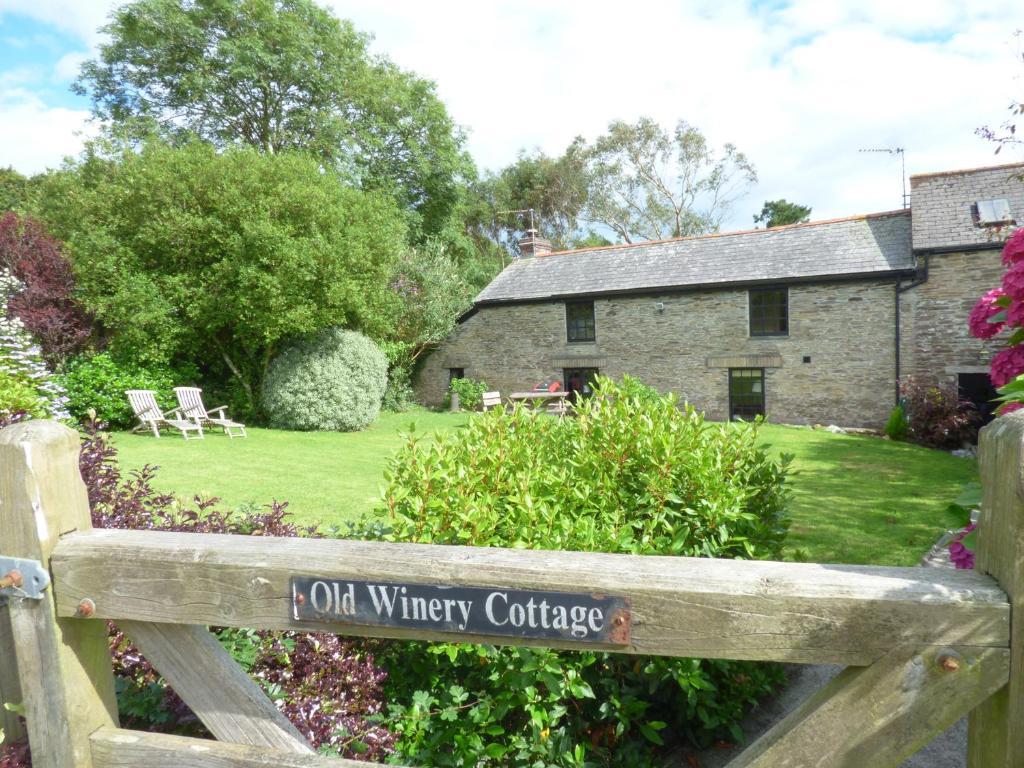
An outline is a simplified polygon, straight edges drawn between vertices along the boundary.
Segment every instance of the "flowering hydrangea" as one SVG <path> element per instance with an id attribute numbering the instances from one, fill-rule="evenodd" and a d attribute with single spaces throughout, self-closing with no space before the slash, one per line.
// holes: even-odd
<path id="1" fill-rule="evenodd" d="M 972 523 L 960 531 L 954 539 L 949 543 L 948 547 L 950 559 L 957 569 L 973 569 L 975 562 L 975 556 L 973 551 L 968 548 L 962 543 L 964 538 L 969 534 L 976 529 L 976 524 Z"/>
<path id="2" fill-rule="evenodd" d="M 993 356 L 990 366 L 990 378 L 994 386 L 999 387 L 1004 386 L 1024 371 L 1024 346 L 1014 346 L 1001 350 Z"/>
<path id="3" fill-rule="evenodd" d="M 1020 261 L 1012 264 L 1003 277 L 1002 286 L 1005 294 L 1017 299 L 1024 299 L 1024 261 Z"/>
<path id="4" fill-rule="evenodd" d="M 42 360 L 40 348 L 33 343 L 20 319 L 8 315 L 8 302 L 23 286 L 6 270 L 0 269 L 0 370 L 34 387 L 52 418 L 60 420 L 70 418 L 66 407 L 68 400 L 62 387 L 52 381 L 52 374 Z"/>
<path id="5" fill-rule="evenodd" d="M 996 335 L 1001 331 L 1005 324 L 1001 322 L 989 322 L 989 319 L 1002 310 L 995 302 L 1004 295 L 1002 288 L 995 288 L 982 296 L 971 311 L 968 322 L 971 335 L 980 339 L 986 339 Z"/>
<path id="6" fill-rule="evenodd" d="M 1019 262 L 1024 261 L 1024 226 L 1015 231 L 1013 235 L 1006 241 L 1002 254 L 1002 258 L 1004 265 L 1009 266 Z"/>

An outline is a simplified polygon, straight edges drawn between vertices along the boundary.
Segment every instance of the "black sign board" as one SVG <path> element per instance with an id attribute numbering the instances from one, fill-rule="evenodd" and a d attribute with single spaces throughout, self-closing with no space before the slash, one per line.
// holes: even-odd
<path id="1" fill-rule="evenodd" d="M 627 598 L 595 594 L 554 592 L 481 587 L 447 586 L 342 580 L 311 577 L 292 577 L 293 616 L 296 620 L 334 622 L 370 626 L 386 626 L 466 634 L 568 640 L 586 643 L 629 645 L 631 624 L 629 604 Z"/>

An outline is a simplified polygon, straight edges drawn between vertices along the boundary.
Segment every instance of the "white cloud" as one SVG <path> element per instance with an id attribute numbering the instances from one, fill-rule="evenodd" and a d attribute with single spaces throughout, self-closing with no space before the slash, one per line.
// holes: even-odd
<path id="1" fill-rule="evenodd" d="M 764 199 L 783 197 L 814 206 L 816 218 L 895 208 L 901 204 L 899 157 L 858 152 L 862 147 L 905 147 L 908 173 L 996 163 L 992 147 L 974 136 L 976 126 L 1002 121 L 1014 87 L 1024 97 L 1012 33 L 1024 23 L 1024 10 L 1018 3 L 1001 0 L 971 6 L 954 0 L 893 3 L 889 0 L 798 0 L 779 10 L 755 9 L 737 0 L 700 4 L 635 0 L 629 4 L 513 1 L 425 3 L 412 0 L 333 0 L 335 10 L 376 35 L 375 50 L 436 81 L 455 119 L 470 127 L 470 150 L 482 166 L 495 169 L 512 161 L 518 148 L 536 146 L 555 154 L 576 135 L 596 136 L 615 118 L 631 120 L 646 113 L 669 126 L 681 117 L 701 128 L 716 145 L 732 140 L 758 167 L 761 184 L 737 206 L 727 226 L 745 228 Z"/>
<path id="2" fill-rule="evenodd" d="M 90 58 L 90 54 L 83 52 L 71 52 L 62 56 L 55 65 L 53 75 L 56 80 L 60 82 L 74 81 L 77 78 L 82 64 Z"/>
<path id="3" fill-rule="evenodd" d="M 84 136 L 94 132 L 85 124 L 89 116 L 87 111 L 48 107 L 33 95 L 23 90 L 9 90 L 0 95 L 0 167 L 12 166 L 26 174 L 36 173 L 58 165 L 65 156 L 78 154 L 82 148 Z"/>
<path id="4" fill-rule="evenodd" d="M 0 18 L 9 13 L 23 15 L 78 37 L 90 46 L 95 45 L 100 37 L 98 29 L 106 23 L 110 10 L 120 4 L 122 0 L 0 0 Z"/>
<path id="5" fill-rule="evenodd" d="M 746 228 L 764 199 L 783 197 L 813 206 L 815 218 L 899 207 L 901 186 L 898 157 L 857 152 L 868 147 L 905 147 L 908 173 L 996 163 L 991 146 L 973 135 L 977 126 L 1002 122 L 1011 98 L 1024 98 L 1024 72 L 1013 32 L 1024 25 L 1024 9 L 1017 0 L 994 0 L 970 4 L 957 0 L 793 0 L 785 5 L 729 0 L 633 0 L 629 4 L 567 0 L 448 0 L 437 4 L 414 0 L 320 0 L 376 37 L 374 50 L 435 81 L 454 118 L 469 130 L 469 148 L 480 166 L 495 169 L 513 161 L 518 150 L 535 146 L 559 154 L 577 133 L 592 139 L 614 118 L 631 120 L 646 113 L 668 126 L 683 117 L 703 130 L 714 144 L 732 141 L 757 165 L 761 184 L 737 205 L 728 227 Z M 56 163 L 81 143 L 70 134 L 82 124 L 85 112 L 46 109 L 44 105 L 4 107 L 4 75 L 0 73 L 0 138 L 17 130 L 36 145 L 34 166 Z M 78 37 L 91 50 L 115 0 L 0 0 L 0 12 L 23 13 Z M 85 54 L 68 51 L 54 66 L 53 78 L 71 76 Z M 10 125 L 13 119 L 28 120 L 28 129 Z"/>

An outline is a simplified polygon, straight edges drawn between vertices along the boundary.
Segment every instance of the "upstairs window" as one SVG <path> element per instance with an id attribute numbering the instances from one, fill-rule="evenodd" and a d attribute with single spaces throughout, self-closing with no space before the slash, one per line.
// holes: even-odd
<path id="1" fill-rule="evenodd" d="M 767 288 L 750 289 L 749 294 L 749 330 L 750 336 L 781 336 L 788 335 L 788 289 L 784 287 L 771 287 Z"/>
<path id="2" fill-rule="evenodd" d="M 595 327 L 594 301 L 575 301 L 565 303 L 566 315 L 567 337 L 568 342 L 592 342 L 596 340 Z"/>

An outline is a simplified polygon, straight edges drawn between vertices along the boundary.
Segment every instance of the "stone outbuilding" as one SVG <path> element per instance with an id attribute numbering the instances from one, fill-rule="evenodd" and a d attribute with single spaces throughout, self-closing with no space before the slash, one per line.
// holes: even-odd
<path id="1" fill-rule="evenodd" d="M 420 401 L 439 405 L 453 376 L 481 379 L 503 394 L 557 379 L 566 389 L 586 394 L 591 376 L 631 374 L 662 391 L 673 391 L 715 420 L 763 415 L 776 422 L 881 427 L 896 401 L 901 377 L 957 384 L 964 395 L 983 404 L 993 395 L 985 373 L 993 346 L 969 337 L 966 319 L 978 296 L 1001 282 L 1001 242 L 1016 222 L 1024 223 L 1024 163 L 911 176 L 911 206 L 907 209 L 767 229 L 559 252 L 532 234 L 524 241 L 523 256 L 504 269 L 480 294 L 449 337 L 426 359 L 415 384 Z"/>

